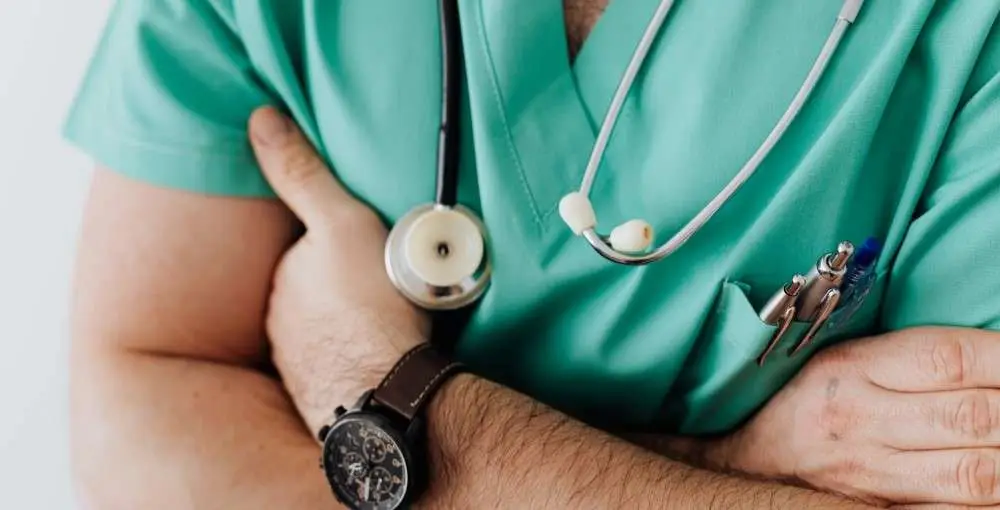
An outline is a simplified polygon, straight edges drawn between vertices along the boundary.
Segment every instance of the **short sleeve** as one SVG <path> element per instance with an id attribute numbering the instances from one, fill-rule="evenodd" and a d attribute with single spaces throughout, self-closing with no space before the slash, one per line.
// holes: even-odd
<path id="1" fill-rule="evenodd" d="M 918 210 L 904 239 L 892 269 L 883 314 L 883 325 L 888 329 L 927 325 L 956 326 L 1000 330 L 1000 23 L 996 23 L 980 56 L 959 109 L 952 122 Z"/>
<path id="2" fill-rule="evenodd" d="M 204 193 L 241 196 L 271 196 L 271 190 L 259 172 L 247 140 L 246 123 L 254 108 L 272 101 L 255 76 L 235 24 L 230 0 L 118 0 L 112 9 L 105 31 L 63 128 L 66 138 L 112 170 L 156 185 Z"/>

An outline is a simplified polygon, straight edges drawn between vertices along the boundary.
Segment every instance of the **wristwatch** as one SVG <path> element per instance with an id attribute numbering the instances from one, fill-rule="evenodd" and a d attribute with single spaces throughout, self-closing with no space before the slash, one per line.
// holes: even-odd
<path id="1" fill-rule="evenodd" d="M 390 510 L 409 507 L 427 487 L 429 466 L 426 454 L 426 430 L 421 410 L 447 379 L 462 370 L 462 365 L 446 358 L 429 344 L 423 344 L 406 353 L 377 387 L 364 393 L 352 409 L 338 407 L 332 422 L 320 430 L 318 438 L 323 444 L 321 466 L 338 501 L 352 510 Z"/>

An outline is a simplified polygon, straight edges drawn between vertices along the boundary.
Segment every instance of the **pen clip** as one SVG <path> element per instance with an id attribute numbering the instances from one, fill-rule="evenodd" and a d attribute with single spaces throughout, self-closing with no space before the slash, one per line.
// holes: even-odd
<path id="1" fill-rule="evenodd" d="M 778 324 L 778 328 L 772 336 L 764 351 L 758 356 L 757 361 L 758 366 L 763 366 L 768 356 L 780 342 L 785 335 L 792 324 L 797 313 L 795 305 L 792 305 L 787 308 L 779 319 Z"/>
<path id="2" fill-rule="evenodd" d="M 761 321 L 768 325 L 778 325 L 783 316 L 787 313 L 787 309 L 791 306 L 795 306 L 797 300 L 802 290 L 807 285 L 807 280 L 805 276 L 796 273 L 793 278 L 776 293 L 762 308 L 759 314 Z"/>
<path id="3" fill-rule="evenodd" d="M 820 303 L 812 319 L 812 323 L 809 329 L 805 335 L 790 352 L 788 356 L 793 356 L 810 344 L 818 332 L 826 323 L 840 302 L 841 294 L 840 289 L 834 288 L 827 291 Z"/>

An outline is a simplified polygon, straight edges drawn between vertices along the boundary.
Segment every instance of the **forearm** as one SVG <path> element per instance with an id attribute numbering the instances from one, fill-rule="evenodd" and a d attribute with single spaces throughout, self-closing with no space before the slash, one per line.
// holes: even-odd
<path id="1" fill-rule="evenodd" d="M 73 426 L 74 468 L 85 508 L 118 509 L 240 508 L 245 509 L 312 509 L 337 507 L 318 467 L 319 448 L 303 426 L 279 383 L 249 369 L 215 363 L 116 351 L 74 353 L 73 380 Z"/>
<path id="2" fill-rule="evenodd" d="M 430 408 L 428 418 L 434 482 L 424 503 L 429 508 L 485 508 L 500 507 L 523 508 L 662 508 L 666 505 L 679 508 L 765 509 L 770 508 L 867 508 L 860 504 L 804 489 L 742 479 L 696 469 L 658 455 L 584 425 L 517 393 L 473 376 L 461 376 L 444 387 Z"/>

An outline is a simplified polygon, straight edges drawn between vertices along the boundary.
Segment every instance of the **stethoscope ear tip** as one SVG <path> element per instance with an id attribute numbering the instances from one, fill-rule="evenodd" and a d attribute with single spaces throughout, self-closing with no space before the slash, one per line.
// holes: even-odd
<path id="1" fill-rule="evenodd" d="M 654 231 L 651 225 L 646 221 L 639 219 L 633 219 L 613 229 L 608 239 L 611 246 L 615 250 L 623 253 L 634 254 L 644 253 L 648 251 L 652 245 L 654 240 Z"/>
<path id="2" fill-rule="evenodd" d="M 604 242 L 610 245 L 611 249 L 624 254 L 640 254 L 648 252 L 654 241 L 654 230 L 648 222 L 640 219 L 633 219 L 613 229 L 609 236 L 598 236 Z M 559 212 L 562 219 L 575 235 L 583 235 L 589 230 L 595 229 L 597 224 L 596 213 L 590 200 L 583 192 L 575 191 L 563 197 L 559 204 Z"/>
<path id="3" fill-rule="evenodd" d="M 595 228 L 597 223 L 595 211 L 588 197 L 582 192 L 575 191 L 564 196 L 560 201 L 558 209 L 562 219 L 575 235 L 582 235 L 583 232 L 589 229 Z"/>

